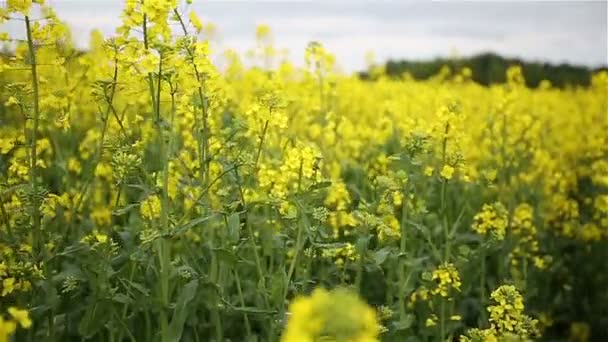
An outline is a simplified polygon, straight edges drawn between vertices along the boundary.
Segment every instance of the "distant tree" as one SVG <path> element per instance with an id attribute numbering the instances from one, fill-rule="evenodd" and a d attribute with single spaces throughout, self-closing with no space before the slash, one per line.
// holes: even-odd
<path id="1" fill-rule="evenodd" d="M 550 81 L 552 85 L 557 87 L 576 86 L 589 87 L 593 73 L 606 68 L 592 69 L 587 67 L 564 64 L 555 65 L 547 63 L 525 61 L 515 58 L 506 58 L 493 53 L 484 53 L 466 58 L 451 59 L 447 58 L 438 58 L 426 61 L 388 60 L 385 65 L 386 74 L 392 77 L 399 77 L 408 72 L 414 79 L 423 80 L 437 74 L 443 66 L 447 66 L 456 71 L 466 67 L 470 68 L 472 72 L 472 80 L 483 85 L 487 85 L 505 82 L 505 74 L 509 66 L 520 64 L 528 87 L 536 87 L 544 80 Z M 371 77 L 367 72 L 363 72 L 359 74 L 363 79 Z"/>

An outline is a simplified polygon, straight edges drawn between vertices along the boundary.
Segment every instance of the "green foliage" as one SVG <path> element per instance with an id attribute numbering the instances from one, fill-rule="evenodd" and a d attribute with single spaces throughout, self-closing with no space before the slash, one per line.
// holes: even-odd
<path id="1" fill-rule="evenodd" d="M 559 65 L 548 63 L 527 61 L 515 58 L 508 58 L 492 53 L 485 53 L 469 57 L 455 58 L 437 58 L 433 60 L 425 61 L 390 60 L 384 65 L 387 74 L 393 77 L 398 77 L 406 73 L 418 80 L 424 80 L 438 74 L 443 66 L 447 66 L 454 71 L 458 71 L 465 67 L 472 70 L 472 79 L 479 84 L 486 85 L 506 83 L 506 71 L 510 66 L 518 65 L 522 67 L 522 71 L 528 87 L 538 87 L 543 80 L 549 81 L 553 86 L 561 88 L 569 86 L 579 86 L 588 87 L 591 83 L 591 77 L 593 73 L 606 68 L 596 69 L 564 63 Z M 364 78 L 369 77 L 369 73 L 365 72 L 360 74 Z"/>

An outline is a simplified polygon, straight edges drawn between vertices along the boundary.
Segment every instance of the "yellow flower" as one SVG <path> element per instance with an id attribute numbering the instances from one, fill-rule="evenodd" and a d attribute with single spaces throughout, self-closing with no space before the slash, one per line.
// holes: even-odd
<path id="1" fill-rule="evenodd" d="M 538 330 L 537 326 L 538 321 L 532 319 L 524 314 L 524 307 L 523 298 L 514 285 L 502 285 L 491 293 L 491 298 L 495 303 L 487 308 L 490 315 L 489 321 L 493 330 L 499 333 L 514 333 L 523 337 L 528 337 L 537 334 Z"/>
<path id="2" fill-rule="evenodd" d="M 482 329 L 474 328 L 467 331 L 466 335 L 461 336 L 459 341 L 462 342 L 498 342 L 498 338 L 495 333 L 492 329 Z"/>
<path id="3" fill-rule="evenodd" d="M 151 195 L 143 201 L 140 205 L 140 213 L 142 217 L 148 220 L 158 219 L 161 215 L 161 203 L 160 198 L 156 195 Z"/>
<path id="4" fill-rule="evenodd" d="M 108 240 L 108 236 L 104 234 L 98 233 L 96 233 L 95 236 L 96 240 L 100 243 L 106 243 Z"/>
<path id="5" fill-rule="evenodd" d="M 10 278 L 5 278 L 2 282 L 2 291 L 1 296 L 3 297 L 15 291 L 16 287 L 15 288 L 16 279 L 12 277 L 8 277 Z"/>
<path id="6" fill-rule="evenodd" d="M 67 166 L 68 170 L 75 173 L 75 174 L 80 175 L 82 168 L 80 163 L 77 158 L 72 157 L 70 158 L 69 158 Z"/>
<path id="7" fill-rule="evenodd" d="M 107 226 L 111 224 L 112 220 L 112 210 L 104 206 L 99 206 L 94 209 L 91 214 L 91 217 L 97 226 Z"/>
<path id="8" fill-rule="evenodd" d="M 271 34 L 271 30 L 269 26 L 264 24 L 260 24 L 262 25 L 258 25 L 256 29 L 256 35 L 257 39 L 262 39 L 266 38 Z"/>
<path id="9" fill-rule="evenodd" d="M 95 170 L 95 176 L 106 180 L 107 181 L 111 181 L 112 179 L 112 167 L 108 164 L 103 162 L 98 164 Z"/>
<path id="10" fill-rule="evenodd" d="M 432 273 L 432 278 L 436 283 L 436 287 L 432 291 L 433 294 L 438 294 L 443 297 L 448 297 L 450 289 L 453 289 L 460 292 L 461 281 L 458 271 L 452 263 L 446 263 L 441 265 L 436 269 Z"/>
<path id="11" fill-rule="evenodd" d="M 192 24 L 196 30 L 198 32 L 202 31 L 203 27 L 203 25 L 200 19 L 194 11 L 191 11 L 189 14 L 189 19 Z"/>
<path id="12" fill-rule="evenodd" d="M 452 178 L 453 176 L 455 171 L 454 167 L 453 167 L 449 165 L 444 165 L 440 173 L 441 177 L 442 177 L 447 180 L 453 179 Z"/>
<path id="13" fill-rule="evenodd" d="M 312 296 L 296 298 L 290 305 L 289 310 L 290 316 L 285 330 L 281 338 L 281 342 L 313 342 L 323 338 L 329 338 L 337 341 L 350 342 L 373 342 L 378 341 L 380 326 L 376 317 L 376 312 L 354 294 L 344 289 L 329 291 L 320 288 L 313 291 Z"/>
<path id="14" fill-rule="evenodd" d="M 31 319 L 29 318 L 29 314 L 27 310 L 24 310 L 13 307 L 10 307 L 8 310 L 9 314 L 24 328 L 26 329 L 30 327 L 32 323 Z"/>
<path id="15" fill-rule="evenodd" d="M 583 342 L 585 342 L 589 340 L 591 330 L 588 324 L 584 322 L 572 322 L 570 326 L 570 341 Z"/>
<path id="16" fill-rule="evenodd" d="M 28 15 L 30 7 L 32 6 L 32 0 L 8 0 L 8 7 L 9 11 L 19 12 L 23 14 L 24 15 Z"/>
<path id="17" fill-rule="evenodd" d="M 5 106 L 10 107 L 10 106 L 18 104 L 19 102 L 14 96 L 10 96 L 5 103 Z"/>
<path id="18" fill-rule="evenodd" d="M 474 216 L 474 221 L 472 229 L 480 235 L 484 235 L 489 232 L 498 240 L 503 240 L 506 232 L 508 216 L 506 208 L 500 202 L 496 202 L 491 204 L 484 204 L 481 211 Z"/>
<path id="19" fill-rule="evenodd" d="M 4 320 L 4 319 L 0 314 L 0 342 L 8 342 L 10 337 L 15 331 L 17 327 L 17 323 L 11 320 Z"/>

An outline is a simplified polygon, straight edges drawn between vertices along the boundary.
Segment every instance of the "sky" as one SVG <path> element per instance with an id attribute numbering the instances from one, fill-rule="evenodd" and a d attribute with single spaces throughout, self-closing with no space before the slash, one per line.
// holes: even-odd
<path id="1" fill-rule="evenodd" d="M 339 65 L 348 72 L 365 69 L 367 52 L 372 51 L 378 63 L 389 59 L 426 59 L 451 56 L 467 56 L 483 52 L 493 52 L 510 57 L 518 57 L 528 60 L 557 63 L 566 62 L 593 67 L 608 65 L 608 1 L 511 1 L 507 2 L 487 1 L 441 1 L 437 2 L 353 0 L 349 1 L 293 0 L 270 1 L 252 0 L 229 1 L 225 0 L 194 0 L 193 8 L 204 22 L 212 22 L 217 26 L 216 51 L 228 48 L 244 52 L 255 45 L 255 27 L 262 23 L 272 27 L 275 47 L 289 49 L 292 60 L 303 61 L 303 53 L 308 41 L 319 41 L 336 56 Z M 69 23 L 73 30 L 73 35 L 78 45 L 86 46 L 91 29 L 97 28 L 109 36 L 118 24 L 122 3 L 117 0 L 46 0 L 53 5 L 61 18 Z M 0 31 L 14 30 L 5 26 Z"/>

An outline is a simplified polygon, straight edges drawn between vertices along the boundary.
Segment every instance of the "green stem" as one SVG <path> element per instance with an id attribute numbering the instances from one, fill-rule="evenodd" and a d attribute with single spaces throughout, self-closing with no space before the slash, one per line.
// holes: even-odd
<path id="1" fill-rule="evenodd" d="M 481 313 L 481 318 L 482 322 L 486 322 L 486 313 L 485 309 L 486 297 L 486 258 L 485 247 L 482 247 L 481 254 L 481 262 L 480 269 L 481 267 L 480 282 L 480 303 L 482 308 Z"/>
<path id="2" fill-rule="evenodd" d="M 254 257 L 257 272 L 260 283 L 264 292 L 262 297 L 265 305 L 265 308 L 269 308 L 269 303 L 265 291 L 265 279 L 264 272 L 262 268 L 261 261 L 257 250 L 257 246 L 255 242 L 255 236 L 249 218 L 248 207 L 245 199 L 237 166 L 233 167 L 233 172 L 234 171 L 243 209 L 246 211 L 245 215 L 245 225 L 247 229 L 248 237 Z"/>
<path id="3" fill-rule="evenodd" d="M 109 123 L 109 116 L 113 107 L 112 103 L 115 96 L 118 77 L 118 67 L 117 52 L 115 49 L 114 63 L 114 67 L 111 91 L 109 96 L 105 96 L 106 100 L 108 103 L 108 108 L 106 108 L 105 114 L 102 118 L 103 124 L 99 145 L 97 148 L 95 158 L 89 175 L 80 191 L 80 195 L 78 200 L 74 206 L 73 211 L 78 212 L 89 190 L 91 184 L 95 176 L 95 171 L 103 155 L 103 147 Z"/>
<path id="4" fill-rule="evenodd" d="M 239 298 L 240 303 L 242 307 L 246 307 L 246 306 L 242 289 L 239 275 L 237 270 L 235 268 L 234 273 L 235 277 L 235 281 Z M 248 312 L 243 312 L 243 317 L 245 325 L 247 337 L 247 339 L 249 342 L 252 338 L 251 326 L 249 320 L 247 313 Z"/>
<path id="5" fill-rule="evenodd" d="M 444 247 L 444 262 L 449 262 L 450 256 L 450 236 L 449 229 L 447 212 L 446 195 L 446 191 L 448 183 L 448 179 L 443 179 L 441 187 L 441 209 L 442 225 L 444 233 L 444 240 L 445 238 Z"/>
<path id="6" fill-rule="evenodd" d="M 119 316 L 114 307 L 113 308 L 112 310 L 114 315 L 115 316 L 122 327 L 124 329 L 121 329 L 119 335 L 119 339 L 116 341 L 123 341 L 123 332 L 127 331 L 126 332 L 129 337 L 131 341 L 136 341 L 135 337 L 133 335 L 122 317 Z M 110 331 L 109 330 L 109 334 L 113 339 L 114 335 L 111 330 Z"/>
<path id="7" fill-rule="evenodd" d="M 203 86 L 202 82 L 203 78 L 194 61 L 194 52 L 190 46 L 186 46 L 186 52 L 188 53 L 195 75 L 198 85 L 197 91 L 201 102 L 203 122 L 202 150 L 201 161 L 201 166 L 204 171 L 204 180 L 203 184 L 205 184 L 209 181 L 210 173 L 208 165 L 209 161 L 209 152 L 208 141 L 209 137 L 208 128 L 208 104 L 207 99 L 204 95 Z M 184 22 L 182 17 L 176 7 L 173 12 L 180 24 L 182 31 L 185 36 L 189 36 L 189 33 Z"/>
<path id="8" fill-rule="evenodd" d="M 219 310 L 219 305 L 220 301 L 221 293 L 217 293 L 223 288 L 220 282 L 220 274 L 221 270 L 220 267 L 221 265 L 218 257 L 213 247 L 216 239 L 215 233 L 212 229 L 209 239 L 212 249 L 211 259 L 210 266 L 210 272 L 209 276 L 213 284 L 216 284 L 219 290 L 216 294 L 216 299 L 210 304 L 212 305 L 211 312 L 211 316 L 215 330 L 216 341 L 220 342 L 223 341 L 223 330 L 221 316 Z"/>
<path id="9" fill-rule="evenodd" d="M 303 218 L 299 221 L 295 249 L 296 249 L 295 254 L 291 262 L 286 279 L 283 297 L 284 310 L 286 310 L 286 301 L 288 293 L 289 288 L 289 284 L 293 275 L 296 266 L 299 253 L 302 247 L 302 239 L 304 228 L 304 222 L 305 215 L 302 210 Z"/>
<path id="10" fill-rule="evenodd" d="M 215 330 L 216 341 L 220 342 L 224 342 L 223 335 L 223 331 L 222 322 L 218 307 L 217 302 L 216 302 L 212 311 L 212 317 L 214 322 Z"/>
<path id="11" fill-rule="evenodd" d="M 168 207 L 167 186 L 168 178 L 167 165 L 167 155 L 165 143 L 162 130 L 160 112 L 160 102 L 162 75 L 162 63 L 163 57 L 162 53 L 159 60 L 158 75 L 157 93 L 155 93 L 152 73 L 148 73 L 148 80 L 150 96 L 154 114 L 156 130 L 160 145 L 159 157 L 162 163 L 164 180 L 162 185 L 163 189 L 161 196 L 161 229 L 165 231 L 168 229 Z M 161 336 L 162 341 L 169 341 L 169 325 L 167 311 L 169 306 L 170 296 L 169 290 L 170 262 L 170 251 L 168 243 L 164 238 L 156 240 L 156 247 L 159 264 L 160 301 L 161 305 L 159 318 L 160 322 Z M 145 50 L 149 49 L 147 29 L 147 18 L 144 13 L 143 20 L 143 33 Z"/>
<path id="12" fill-rule="evenodd" d="M 446 336 L 445 307 L 445 298 L 441 298 L 440 313 L 440 340 L 443 342 Z"/>
<path id="13" fill-rule="evenodd" d="M 255 169 L 257 172 L 258 163 L 261 156 L 262 149 L 266 134 L 269 123 L 269 119 L 268 121 L 267 119 L 264 125 L 262 133 L 260 137 L 260 143 L 259 141 L 257 152 L 254 167 L 255 165 Z"/>
<path id="14" fill-rule="evenodd" d="M 528 274 L 528 261 L 527 257 L 524 257 L 522 261 L 523 273 L 523 280 L 525 285 L 527 286 Z"/>
<path id="15" fill-rule="evenodd" d="M 361 290 L 364 266 L 365 258 L 365 256 L 367 252 L 367 242 L 365 242 L 363 247 L 360 253 L 358 262 L 357 267 L 355 282 L 355 285 L 360 294 Z M 368 238 L 369 233 L 367 225 L 365 225 L 364 228 L 364 238 Z"/>
<path id="16" fill-rule="evenodd" d="M 399 308 L 400 321 L 405 321 L 406 312 L 405 295 L 406 288 L 407 286 L 405 265 L 406 249 L 407 246 L 406 241 L 406 232 L 407 210 L 407 203 L 406 201 L 405 190 L 402 203 L 402 215 L 400 224 L 401 228 L 400 237 L 400 249 L 398 265 L 398 274 L 399 284 L 398 288 Z"/>
<path id="17" fill-rule="evenodd" d="M 152 341 L 150 334 L 152 331 L 151 321 L 150 316 L 149 310 L 146 310 L 144 315 L 145 321 L 145 341 Z"/>
<path id="18" fill-rule="evenodd" d="M 441 187 L 440 201 L 441 213 L 442 225 L 444 233 L 444 262 L 449 262 L 450 254 L 450 237 L 448 223 L 447 204 L 446 195 L 448 180 L 443 177 Z M 444 167 L 446 163 L 447 157 L 447 152 L 448 136 L 450 128 L 449 121 L 445 127 L 443 143 L 442 144 L 442 167 Z"/>
<path id="19" fill-rule="evenodd" d="M 29 16 L 25 15 L 25 20 L 27 35 L 27 41 L 29 53 L 32 78 L 33 102 L 34 107 L 33 126 L 31 133 L 31 137 L 30 146 L 31 150 L 30 155 L 30 168 L 29 172 L 31 189 L 33 196 L 32 210 L 33 240 L 34 254 L 39 261 L 40 259 L 43 246 L 41 226 L 41 219 L 39 209 L 38 197 L 36 193 L 37 189 L 37 137 L 39 125 L 40 112 L 39 103 L 39 89 L 37 69 L 36 56 L 32 35 L 32 31 Z"/>
<path id="20" fill-rule="evenodd" d="M 265 278 L 260 258 L 259 254 L 258 256 L 257 246 L 255 242 L 255 236 L 249 219 L 246 223 L 249 237 L 249 241 L 253 252 L 256 266 L 256 268 L 261 286 L 264 291 L 262 298 L 263 298 L 265 304 L 265 308 L 269 308 L 268 300 L 265 293 L 266 285 Z"/>
<path id="21" fill-rule="evenodd" d="M 14 238 L 11 225 L 10 222 L 10 217 L 9 217 L 4 205 L 4 201 L 0 196 L 0 209 L 6 229 L 7 234 L 11 242 Z M 1 197 L 3 195 L 1 194 L 0 194 Z"/>
<path id="22" fill-rule="evenodd" d="M 55 327 L 53 310 L 49 310 L 49 313 L 47 317 L 48 323 L 48 341 L 54 342 L 55 340 L 56 342 L 55 333 Z"/>

